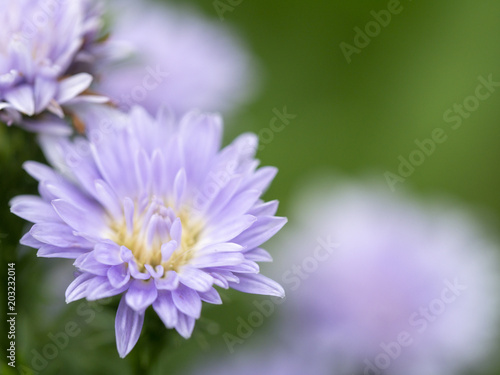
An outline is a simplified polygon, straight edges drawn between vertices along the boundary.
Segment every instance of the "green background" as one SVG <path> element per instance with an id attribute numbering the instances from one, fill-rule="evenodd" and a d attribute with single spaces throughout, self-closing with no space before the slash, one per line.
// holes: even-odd
<path id="1" fill-rule="evenodd" d="M 475 93 L 479 75 L 500 82 L 500 1 L 401 1 L 402 10 L 348 63 L 340 48 L 342 42 L 353 44 L 356 27 L 363 28 L 373 18 L 369 11 L 387 9 L 388 1 L 288 1 L 244 0 L 225 13 L 222 22 L 211 0 L 184 0 L 177 3 L 191 3 L 215 22 L 229 26 L 244 39 L 261 64 L 263 84 L 255 99 L 226 121 L 226 143 L 245 130 L 263 134 L 274 116 L 273 109 L 286 107 L 288 112 L 297 116 L 280 132 L 275 132 L 258 156 L 264 165 L 276 165 L 280 171 L 265 198 L 281 200 L 280 215 L 287 215 L 291 207 L 294 187 L 315 172 L 333 172 L 355 177 L 369 173 L 383 183 L 386 170 L 397 174 L 400 154 L 405 158 L 417 148 L 414 141 L 429 138 L 434 128 L 443 128 L 449 137 L 402 183 L 395 188 L 408 188 L 421 195 L 445 194 L 492 214 L 493 219 L 500 217 L 500 179 L 497 172 L 500 156 L 499 140 L 500 87 L 454 130 L 442 117 L 446 111 Z M 198 322 L 192 339 L 186 341 L 172 331 L 166 331 L 153 313 L 146 317 L 147 326 L 136 349 L 123 361 L 117 357 L 114 338 L 114 313 L 117 301 L 111 301 L 109 307 L 83 306 L 97 312 L 88 324 L 84 319 L 92 315 L 78 315 L 79 301 L 64 307 L 63 294 L 50 296 L 41 289 L 42 282 L 55 269 L 53 260 L 36 258 L 34 251 L 15 251 L 25 223 L 8 212 L 7 200 L 18 194 L 35 193 L 36 185 L 20 168 L 22 161 L 39 157 L 33 138 L 19 130 L 2 126 L 0 130 L 1 179 L 0 242 L 4 265 L 9 259 L 17 262 L 17 355 L 18 365 L 32 361 L 32 350 L 40 351 L 50 340 L 47 334 L 61 332 L 69 321 L 75 321 L 82 330 L 41 373 L 48 374 L 130 374 L 152 355 L 142 344 L 149 334 L 159 352 L 159 362 L 149 370 L 151 374 L 186 374 L 189 366 L 226 352 L 221 332 L 236 332 L 237 316 L 245 316 L 253 310 L 251 303 L 256 297 L 227 292 L 223 292 L 224 306 L 204 306 L 202 319 Z M 273 324 L 271 319 L 242 347 L 249 346 Z"/>

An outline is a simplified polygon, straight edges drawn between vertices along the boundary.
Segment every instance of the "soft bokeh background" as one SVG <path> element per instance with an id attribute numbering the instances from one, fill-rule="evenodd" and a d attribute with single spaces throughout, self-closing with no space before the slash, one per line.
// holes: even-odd
<path id="1" fill-rule="evenodd" d="M 214 21 L 226 24 L 242 36 L 261 64 L 262 88 L 255 100 L 226 121 L 226 142 L 245 131 L 253 131 L 263 136 L 264 145 L 258 155 L 264 165 L 275 165 L 281 170 L 265 198 L 281 200 L 280 215 L 287 215 L 297 185 L 316 171 L 341 173 L 351 177 L 369 173 L 384 182 L 384 171 L 397 172 L 399 154 L 406 158 L 415 148 L 415 139 L 429 138 L 434 128 L 444 128 L 448 137 L 403 184 L 397 184 L 396 188 L 409 188 L 417 195 L 445 194 L 488 213 L 493 219 L 500 218 L 500 177 L 497 171 L 500 154 L 499 139 L 500 87 L 467 118 L 459 129 L 453 131 L 442 115 L 456 103 L 475 93 L 478 77 L 492 75 L 493 80 L 500 82 L 500 2 L 491 0 L 442 2 L 405 0 L 401 2 L 403 9 L 360 53 L 351 55 L 352 62 L 348 64 L 339 46 L 342 41 L 353 45 L 356 27 L 364 28 L 372 18 L 369 11 L 387 9 L 387 1 L 343 1 L 339 0 L 270 2 L 263 0 L 243 0 L 224 13 L 221 21 L 212 1 L 184 0 L 176 2 L 192 5 Z M 115 300 L 109 303 L 112 308 L 83 305 L 79 301 L 65 307 L 63 291 L 72 268 L 67 267 L 68 273 L 53 275 L 60 270 L 52 260 L 35 258 L 35 250 L 15 251 L 25 223 L 10 213 L 6 202 L 15 195 L 36 192 L 36 184 L 19 169 L 23 161 L 40 157 L 31 137 L 18 130 L 0 126 L 1 186 L 0 237 L 3 276 L 8 260 L 17 262 L 17 365 L 32 361 L 34 350 L 40 352 L 51 341 L 47 334 L 61 332 L 68 322 L 75 321 L 83 331 L 66 345 L 41 373 L 48 374 L 130 374 L 148 355 L 144 343 L 147 335 L 154 341 L 161 335 L 169 335 L 169 346 L 162 349 L 159 363 L 150 370 L 152 374 L 185 374 L 195 364 L 228 352 L 223 339 L 223 332 L 235 334 L 240 316 L 245 317 L 255 308 L 251 305 L 258 297 L 223 291 L 224 306 L 204 305 L 202 317 L 198 322 L 192 339 L 186 341 L 172 331 L 166 331 L 154 314 L 147 314 L 145 332 L 131 355 L 124 360 L 119 359 L 115 349 L 114 330 Z M 274 109 L 282 111 L 285 106 L 288 113 L 296 115 L 282 131 L 270 135 L 269 128 Z M 235 349 L 242 350 L 267 342 L 257 339 L 271 329 L 276 313 L 246 341 Z M 54 295 L 43 288 L 50 282 L 61 287 Z M 500 373 L 500 369 L 484 370 L 489 374 Z M 271 246 L 271 252 L 285 251 Z M 2 287 L 2 302 L 6 298 Z"/>

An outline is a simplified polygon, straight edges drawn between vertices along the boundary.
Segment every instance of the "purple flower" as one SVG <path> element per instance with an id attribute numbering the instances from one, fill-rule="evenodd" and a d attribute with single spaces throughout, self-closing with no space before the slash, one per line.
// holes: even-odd
<path id="1" fill-rule="evenodd" d="M 117 124 L 88 137 L 92 140 L 77 139 L 73 142 L 59 138 L 57 142 L 69 167 L 63 175 L 37 162 L 27 162 L 24 167 L 39 183 L 40 196 L 19 196 L 12 200 L 12 212 L 35 224 L 20 242 L 38 249 L 38 256 L 75 259 L 76 278 L 66 291 L 66 302 L 82 299 L 95 300 L 124 293 L 117 312 L 115 327 L 118 351 L 121 357 L 127 355 L 137 342 L 142 328 L 145 310 L 151 305 L 168 328 L 175 328 L 183 337 L 190 337 L 195 321 L 200 315 L 203 301 L 214 304 L 222 303 L 215 286 L 234 289 L 249 293 L 283 296 L 284 292 L 280 285 L 260 274 L 257 262 L 271 260 L 270 255 L 260 246 L 277 232 L 286 222 L 285 218 L 275 217 L 278 201 L 264 202 L 259 198 L 275 176 L 277 170 L 272 167 L 257 168 L 259 162 L 253 158 L 257 142 L 256 135 L 245 134 L 220 151 L 222 122 L 217 115 L 189 113 L 178 124 L 160 116 L 156 121 L 142 109 L 135 107 L 128 117 L 122 114 L 103 119 Z"/>
<path id="2" fill-rule="evenodd" d="M 133 0 L 125 2 L 121 0 L 115 3 L 113 31 L 110 40 L 128 43 L 132 51 L 132 58 L 127 62 L 113 66 L 103 71 L 98 90 L 111 98 L 123 109 L 127 110 L 137 103 L 153 114 L 163 105 L 168 106 L 176 115 L 181 115 L 193 109 L 205 111 L 228 111 L 246 100 L 254 90 L 256 81 L 253 71 L 253 65 L 250 57 L 242 47 L 234 31 L 205 19 L 191 9 L 150 3 L 146 7 Z"/>
<path id="3" fill-rule="evenodd" d="M 89 62 L 93 53 L 101 53 L 98 40 L 102 25 L 100 7 L 91 0 L 77 0 L 73 1 L 61 0 L 21 0 L 11 1 L 3 0 L 0 18 L 0 99 L 0 119 L 8 124 L 23 122 L 23 116 L 30 117 L 47 111 L 58 117 L 64 117 L 61 106 L 84 100 L 103 102 L 104 98 L 94 95 L 81 95 L 92 83 L 92 76 L 88 70 L 77 69 L 84 61 Z M 46 122 L 50 122 L 49 127 L 58 122 L 53 120 L 35 123 L 27 123 L 26 127 L 41 131 Z"/>
<path id="4" fill-rule="evenodd" d="M 385 190 L 348 183 L 344 188 L 317 187 L 306 190 L 296 209 L 297 227 L 288 227 L 286 242 L 280 244 L 287 252 L 282 275 L 288 298 L 284 310 L 287 322 L 282 329 L 288 340 L 300 346 L 304 355 L 323 353 L 323 361 L 331 363 L 332 373 L 435 375 L 456 373 L 482 363 L 488 353 L 495 348 L 499 314 L 499 271 L 498 246 L 488 238 L 475 219 L 459 209 L 436 202 L 431 206 L 420 205 Z"/>

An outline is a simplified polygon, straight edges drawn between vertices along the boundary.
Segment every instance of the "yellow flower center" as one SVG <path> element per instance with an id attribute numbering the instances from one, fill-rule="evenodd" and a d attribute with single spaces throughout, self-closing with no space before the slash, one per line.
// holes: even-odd
<path id="1" fill-rule="evenodd" d="M 154 267 L 161 265 L 165 272 L 172 270 L 177 271 L 182 266 L 186 264 L 193 258 L 203 225 L 199 220 L 195 221 L 191 219 L 187 207 L 176 212 L 169 206 L 164 204 L 164 201 L 153 198 L 147 207 L 141 212 L 134 211 L 133 218 L 127 219 L 126 215 L 120 220 L 110 220 L 108 238 L 120 246 L 124 246 L 131 250 L 140 271 L 144 271 L 146 263 Z M 181 222 L 182 232 L 177 247 L 168 259 L 163 258 L 161 249 L 163 245 L 174 239 L 175 234 L 171 231 L 177 218 Z"/>

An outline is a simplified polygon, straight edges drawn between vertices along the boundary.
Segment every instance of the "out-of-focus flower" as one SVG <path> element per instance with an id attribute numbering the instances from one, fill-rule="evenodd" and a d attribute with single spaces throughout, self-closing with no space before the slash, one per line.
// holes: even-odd
<path id="1" fill-rule="evenodd" d="M 220 150 L 222 122 L 218 116 L 193 113 L 186 115 L 180 123 L 168 122 L 165 118 L 153 119 L 142 108 L 134 108 L 128 117 L 121 114 L 114 117 L 108 114 L 105 121 L 115 121 L 114 125 L 87 140 L 57 139 L 71 171 L 63 175 L 44 165 L 33 162 L 25 163 L 25 169 L 39 181 L 40 196 L 22 196 L 12 199 L 12 212 L 35 224 L 20 242 L 38 249 L 38 256 L 72 258 L 77 269 L 76 278 L 66 291 L 67 302 L 85 298 L 95 300 L 124 293 L 118 308 L 115 327 L 118 351 L 123 358 L 135 346 L 142 328 L 145 310 L 151 305 L 168 328 L 175 328 L 184 337 L 189 337 L 200 314 L 203 301 L 220 305 L 221 300 L 214 286 L 236 289 L 243 292 L 283 296 L 284 292 L 280 285 L 260 274 L 257 262 L 271 260 L 270 255 L 259 246 L 275 234 L 286 222 L 286 218 L 276 217 L 277 201 L 263 202 L 259 197 L 275 176 L 276 169 L 272 167 L 257 168 L 259 162 L 253 158 L 258 138 L 251 134 L 242 135 L 230 145 Z"/>
<path id="2" fill-rule="evenodd" d="M 120 1 L 115 2 L 113 30 L 110 39 L 129 43 L 130 47 L 134 52 L 128 62 L 113 66 L 102 72 L 100 84 L 98 90 L 109 96 L 123 109 L 127 110 L 132 106 L 138 104 L 147 109 L 151 114 L 155 114 L 159 107 L 166 106 L 179 116 L 192 109 L 221 112 L 229 111 L 250 97 L 255 88 L 256 78 L 253 71 L 254 64 L 230 29 L 206 20 L 191 9 L 149 3 L 147 7 L 133 1 Z"/>
<path id="3" fill-rule="evenodd" d="M 400 196 L 372 187 L 349 184 L 338 188 L 309 188 L 294 214 L 299 222 L 289 227 L 281 247 L 287 250 L 285 263 L 287 268 L 282 274 L 289 301 L 284 309 L 288 322 L 282 333 L 302 348 L 303 355 L 308 356 L 310 351 L 323 353 L 323 361 L 332 361 L 332 373 L 432 375 L 456 373 L 480 363 L 494 347 L 498 327 L 499 307 L 498 248 L 466 213 L 439 202 L 429 207 L 411 202 Z"/>
<path id="4" fill-rule="evenodd" d="M 99 39 L 102 30 L 101 11 L 100 4 L 91 0 L 76 0 L 72 1 L 62 0 L 1 0 L 0 29 L 0 120 L 10 124 L 23 122 L 23 118 L 41 114 L 46 111 L 58 117 L 64 116 L 62 106 L 81 101 L 104 102 L 105 98 L 95 95 L 83 95 L 89 87 L 93 78 L 90 71 L 79 69 L 90 62 L 95 54 L 105 55 Z M 26 122 L 26 127 L 43 132 L 45 124 L 52 131 L 63 123 L 45 119 L 37 123 Z"/>

